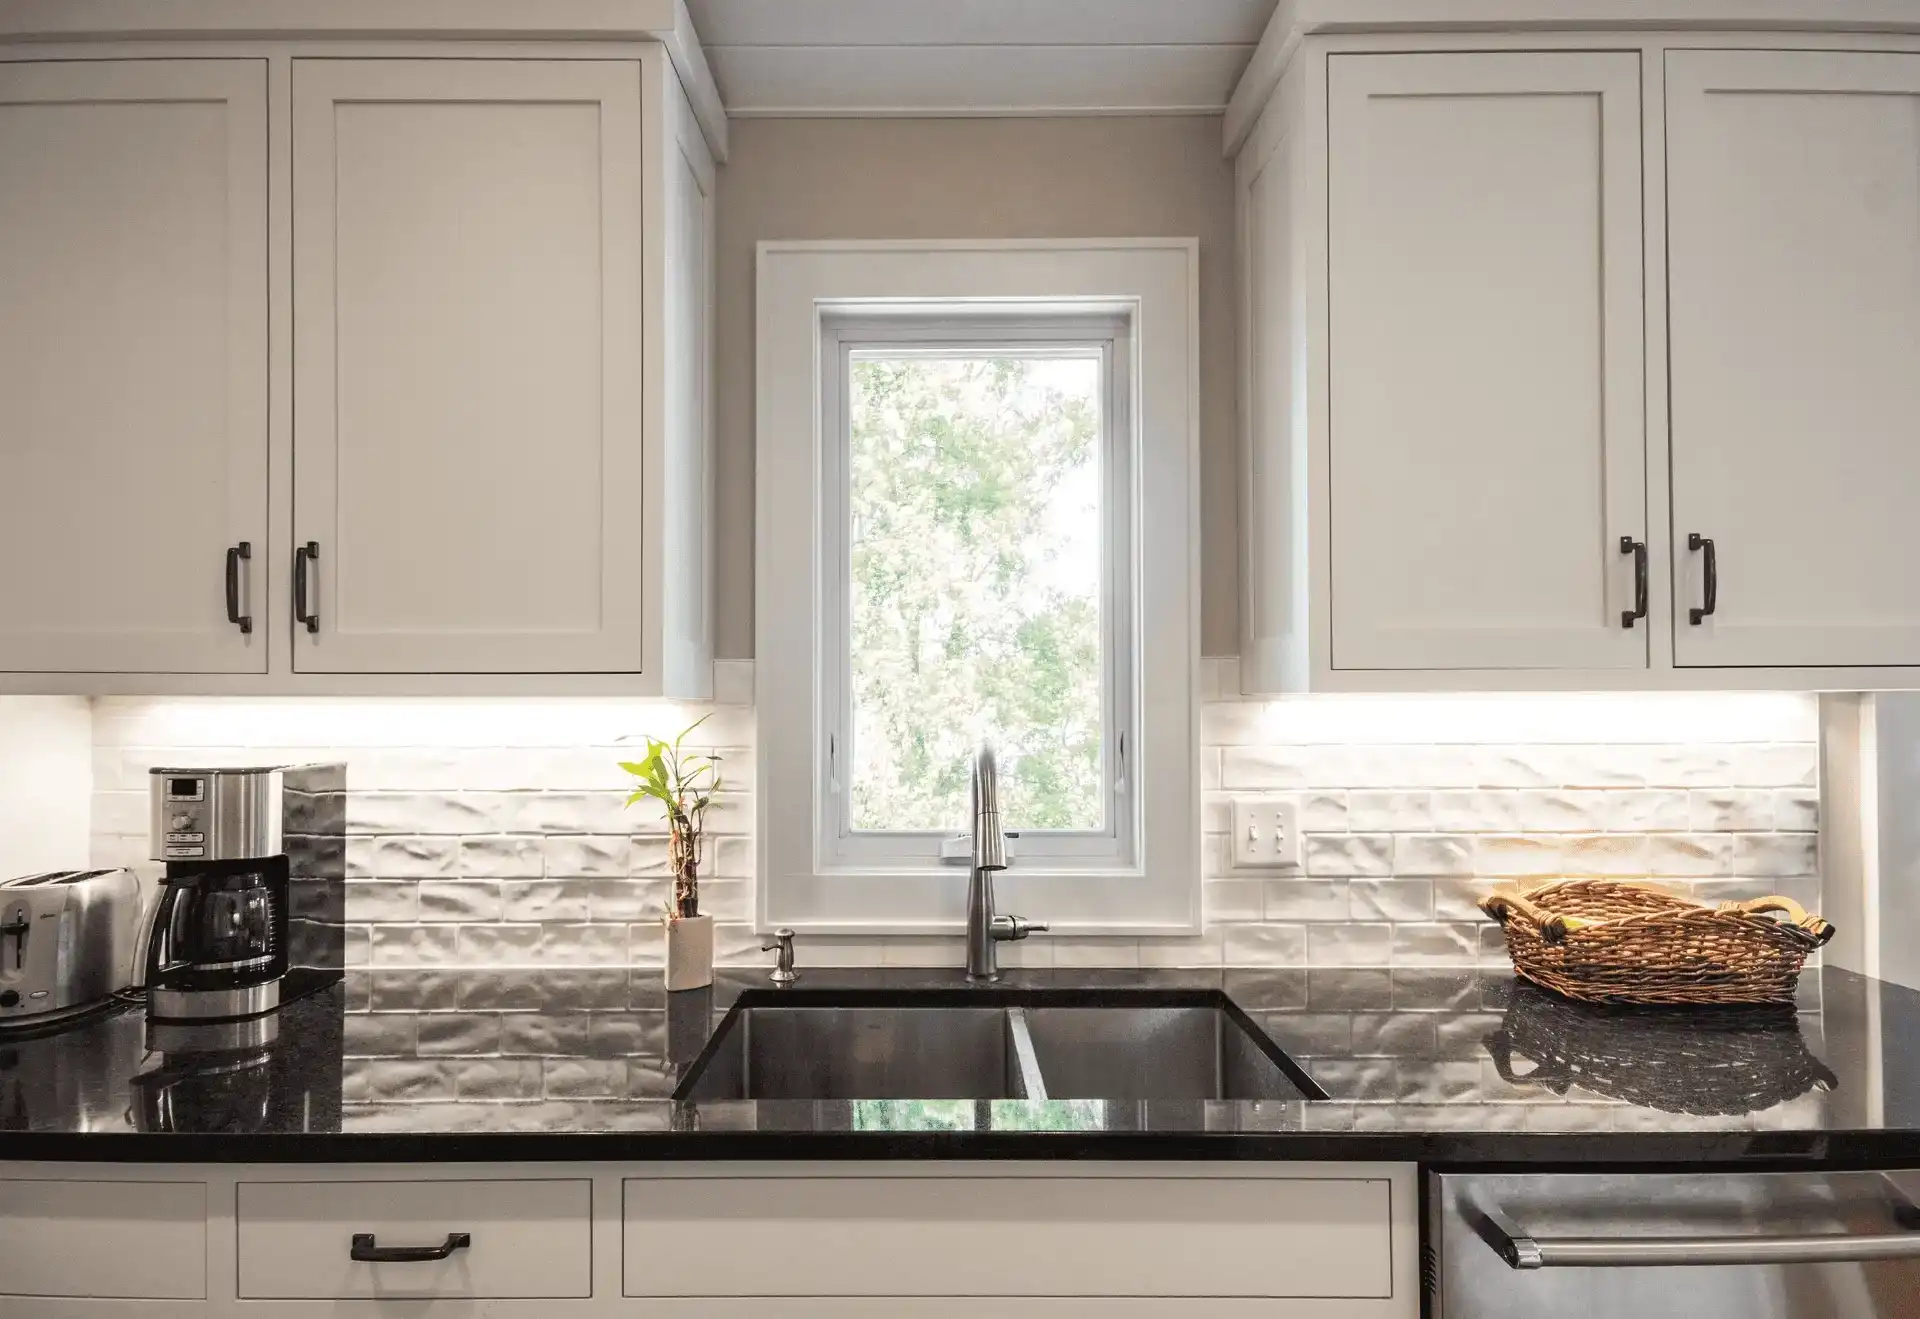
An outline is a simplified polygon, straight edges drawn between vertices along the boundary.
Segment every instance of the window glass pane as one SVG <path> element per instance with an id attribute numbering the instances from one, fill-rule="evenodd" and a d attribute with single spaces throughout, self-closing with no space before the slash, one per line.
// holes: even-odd
<path id="1" fill-rule="evenodd" d="M 854 732 L 849 816 L 856 831 L 953 831 L 966 829 L 972 751 L 983 737 L 993 740 L 1001 761 L 1003 826 L 1011 830 L 1101 831 L 1107 822 L 1102 780 L 1103 361 L 1096 347 L 1067 354 L 856 352 L 850 369 L 851 697 Z"/>

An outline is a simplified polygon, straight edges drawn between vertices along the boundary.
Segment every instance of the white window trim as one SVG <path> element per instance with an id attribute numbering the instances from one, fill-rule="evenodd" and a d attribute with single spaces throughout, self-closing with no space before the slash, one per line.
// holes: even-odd
<path id="1" fill-rule="evenodd" d="M 1008 850 L 1020 869 L 1108 869 L 1133 867 L 1140 850 L 1137 782 L 1127 763 L 1139 740 L 1133 658 L 1135 649 L 1134 472 L 1139 464 L 1133 414 L 1130 316 L 1069 314 L 903 316 L 890 309 L 882 314 L 823 317 L 820 354 L 823 427 L 822 616 L 832 625 L 822 630 L 821 716 L 828 728 L 824 769 L 832 790 L 820 795 L 818 830 L 822 866 L 835 870 L 933 869 L 942 866 L 941 842 L 965 826 L 958 816 L 946 832 L 852 832 L 845 769 L 852 747 L 851 659 L 842 648 L 851 628 L 848 454 L 843 442 L 850 420 L 844 395 L 852 354 L 865 349 L 1033 353 L 1099 346 L 1107 397 L 1102 400 L 1102 697 L 1103 761 L 1100 778 L 1109 787 L 1104 830 L 1062 833 L 1026 831 Z"/>
<path id="2" fill-rule="evenodd" d="M 959 934 L 964 928 L 965 869 L 864 868 L 842 864 L 821 835 L 828 804 L 824 666 L 834 639 L 823 552 L 824 478 L 823 382 L 826 320 L 888 309 L 1009 317 L 1062 308 L 1129 319 L 1132 344 L 1133 481 L 1134 733 L 1127 748 L 1128 773 L 1138 792 L 1138 843 L 1130 862 L 1090 870 L 1017 865 L 996 878 L 1000 908 L 1050 923 L 1058 935 L 1182 934 L 1199 929 L 1200 812 L 1197 732 L 1199 652 L 1197 241 L 1146 240 L 763 243 L 758 248 L 757 349 L 756 705 L 759 725 L 757 815 L 757 921 L 762 931 L 785 925 L 804 932 L 873 935 Z"/>

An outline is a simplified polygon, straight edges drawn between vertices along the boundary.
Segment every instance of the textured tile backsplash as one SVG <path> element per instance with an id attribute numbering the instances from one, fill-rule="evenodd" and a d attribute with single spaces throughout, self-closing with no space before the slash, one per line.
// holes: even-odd
<path id="1" fill-rule="evenodd" d="M 1319 699 L 1275 702 L 1209 701 L 1203 709 L 1203 933 L 1187 938 L 1035 938 L 1005 949 L 1008 965 L 1418 967 L 1498 963 L 1502 945 L 1472 903 L 1493 884 L 1567 875 L 1650 877 L 1709 901 L 1782 892 L 1817 908 L 1817 709 L 1813 696 L 1758 695 Z M 656 812 L 623 809 L 622 735 L 671 732 L 705 711 L 671 703 L 613 701 L 103 699 L 95 705 L 94 862 L 144 863 L 148 767 L 344 758 L 350 765 L 350 960 L 370 966 L 653 965 L 661 959 L 660 913 L 668 892 L 665 831 Z M 701 902 L 717 919 L 717 956 L 724 964 L 762 963 L 752 925 L 752 710 L 714 706 L 699 739 L 723 756 L 732 788 L 715 809 Z M 1305 847 L 1300 872 L 1238 872 L 1227 865 L 1229 802 L 1237 794 L 1286 794 L 1298 802 Z M 963 960 L 959 939 L 802 939 L 802 965 L 947 965 Z"/>

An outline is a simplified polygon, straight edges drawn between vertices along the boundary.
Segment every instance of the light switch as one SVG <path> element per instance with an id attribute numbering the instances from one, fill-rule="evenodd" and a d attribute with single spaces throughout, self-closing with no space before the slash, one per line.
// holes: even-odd
<path id="1" fill-rule="evenodd" d="M 1237 868 L 1282 869 L 1300 867 L 1302 854 L 1298 825 L 1298 806 L 1292 798 L 1276 796 L 1235 797 L 1231 804 L 1231 864 Z"/>

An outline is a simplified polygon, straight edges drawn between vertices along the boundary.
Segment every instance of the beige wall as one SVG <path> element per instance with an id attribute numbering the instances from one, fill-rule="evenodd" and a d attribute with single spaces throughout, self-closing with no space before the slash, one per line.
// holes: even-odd
<path id="1" fill-rule="evenodd" d="M 731 123 L 731 161 L 720 170 L 718 192 L 718 441 L 717 654 L 729 657 L 753 656 L 754 388 L 754 247 L 761 240 L 1021 237 L 1194 237 L 1201 242 L 1203 652 L 1229 655 L 1237 650 L 1235 314 L 1232 169 L 1221 153 L 1218 118 L 1075 118 L 1071 119 L 745 119 Z"/>

